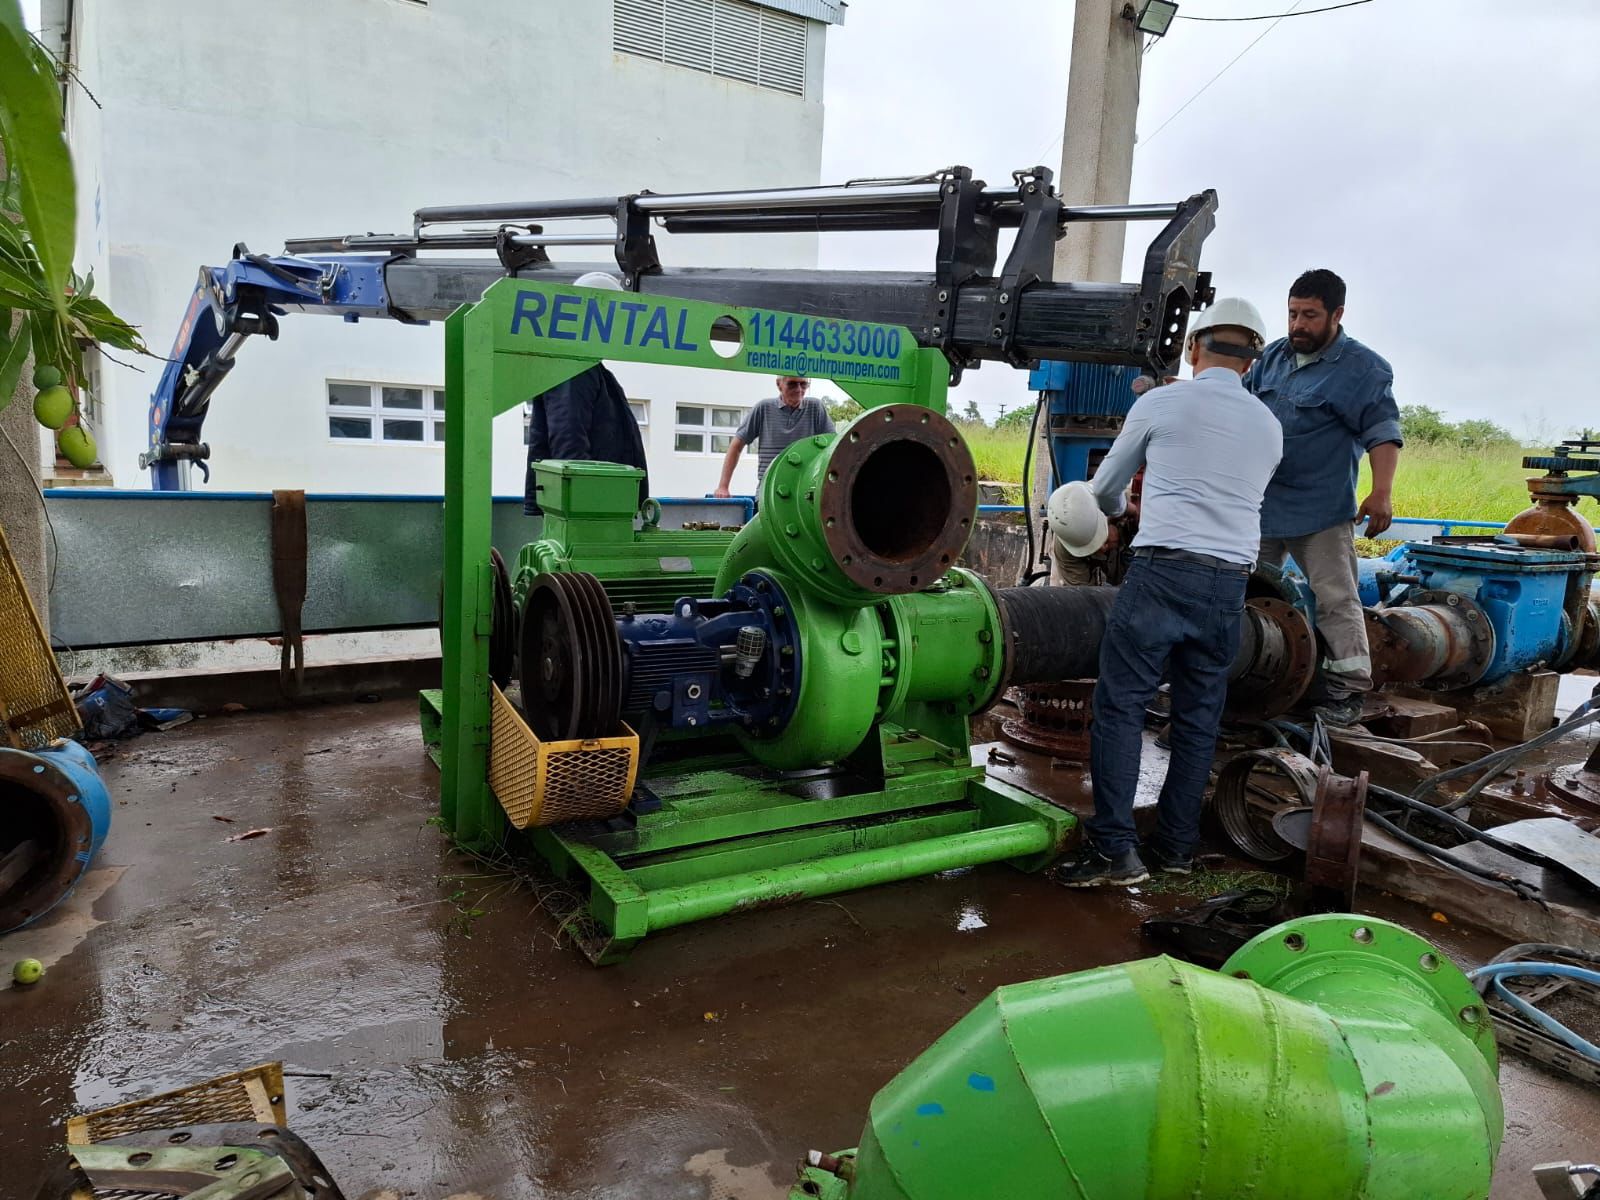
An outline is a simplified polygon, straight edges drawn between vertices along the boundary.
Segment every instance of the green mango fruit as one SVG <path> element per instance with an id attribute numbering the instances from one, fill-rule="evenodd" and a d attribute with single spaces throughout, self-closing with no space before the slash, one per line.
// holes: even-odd
<path id="1" fill-rule="evenodd" d="M 57 436 L 57 443 L 60 451 L 75 468 L 86 469 L 92 467 L 97 459 L 97 446 L 93 436 L 83 425 L 74 425 L 60 430 Z"/>
<path id="2" fill-rule="evenodd" d="M 34 401 L 33 409 L 36 419 L 47 428 L 54 430 L 60 430 L 71 416 L 74 407 L 72 393 L 65 387 L 58 384 L 44 388 L 38 393 Z"/>
<path id="3" fill-rule="evenodd" d="M 32 380 L 35 387 L 41 391 L 56 387 L 62 383 L 62 373 L 58 368 L 48 365 L 40 365 L 33 371 Z"/>

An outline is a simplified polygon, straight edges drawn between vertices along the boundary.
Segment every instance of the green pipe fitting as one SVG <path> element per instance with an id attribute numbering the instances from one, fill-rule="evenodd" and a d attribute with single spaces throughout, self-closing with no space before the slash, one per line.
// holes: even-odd
<path id="1" fill-rule="evenodd" d="M 884 633 L 884 679 L 891 680 L 880 699 L 880 708 L 885 720 L 894 720 L 908 702 L 948 703 L 963 716 L 979 711 L 989 704 L 1003 681 L 1005 644 L 1000 615 L 994 593 L 976 573 L 957 567 L 925 591 L 890 598 L 877 607 Z"/>
<path id="2" fill-rule="evenodd" d="M 1216 972 L 1161 957 L 999 988 L 875 1096 L 859 1152 L 814 1157 L 791 1196 L 836 1200 L 941 1200 L 945 1198 L 1061 1196 L 1093 1200 L 1198 1200 L 1250 1197 L 1314 1200 L 1471 1200 L 1487 1196 L 1504 1125 L 1494 1040 L 1482 1001 L 1459 969 L 1426 941 L 1387 921 L 1326 914 L 1285 923 L 1254 938 Z"/>
<path id="3" fill-rule="evenodd" d="M 889 595 L 915 592 L 935 582 L 954 566 L 971 534 L 976 516 L 976 468 L 970 451 L 956 427 L 938 411 L 910 403 L 884 405 L 864 412 L 836 435 L 820 435 L 792 444 L 772 462 L 762 483 L 760 512 L 734 540 L 715 584 L 719 595 L 750 569 L 774 568 L 811 594 L 841 607 L 866 607 Z"/>

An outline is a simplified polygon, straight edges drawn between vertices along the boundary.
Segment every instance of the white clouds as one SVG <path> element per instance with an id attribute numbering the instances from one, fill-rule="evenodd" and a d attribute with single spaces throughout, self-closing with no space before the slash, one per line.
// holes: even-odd
<path id="1" fill-rule="evenodd" d="M 1594 422 L 1587 377 L 1600 324 L 1600 295 L 1591 278 L 1600 260 L 1600 225 L 1590 213 L 1600 174 L 1600 139 L 1592 123 L 1600 102 L 1600 8 L 1566 5 L 1541 11 L 1487 0 L 1380 0 L 1357 8 L 1286 20 L 1157 136 L 1148 136 L 1261 31 L 1262 25 L 1180 22 L 1146 57 L 1132 200 L 1170 200 L 1213 186 L 1220 194 L 1219 221 L 1203 258 L 1222 291 L 1250 296 L 1269 315 L 1280 311 L 1288 282 L 1307 265 L 1331 266 L 1350 282 L 1349 328 L 1395 364 L 1400 399 L 1527 428 L 1542 407 L 1547 433 Z M 1072 5 L 1053 0 L 857 0 L 844 27 L 830 31 L 823 179 L 923 171 L 962 161 L 996 184 L 1040 158 L 1055 167 L 1066 86 Z M 918 268 L 931 262 L 931 237 L 836 235 L 822 239 L 825 265 Z M 1025 377 L 993 363 L 961 385 L 960 402 L 973 394 L 987 410 L 1023 401 Z M 1277 0 L 1186 0 L 1192 15 L 1238 15 L 1278 9 Z M 1127 279 L 1154 227 L 1132 226 L 1128 238 Z"/>

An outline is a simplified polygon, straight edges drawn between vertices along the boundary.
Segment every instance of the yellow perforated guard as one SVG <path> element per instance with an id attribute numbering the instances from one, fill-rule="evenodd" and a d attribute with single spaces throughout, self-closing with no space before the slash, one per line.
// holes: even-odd
<path id="1" fill-rule="evenodd" d="M 611 817 L 622 811 L 630 800 L 637 774 L 639 742 L 638 735 L 623 723 L 624 734 L 606 738 L 541 742 L 496 685 L 492 685 L 491 735 L 488 782 L 514 827 L 520 829 L 575 820 Z"/>
<path id="2" fill-rule="evenodd" d="M 67 1124 L 67 1141 L 73 1145 L 90 1145 L 115 1137 L 202 1124 L 249 1122 L 286 1126 L 282 1062 L 272 1062 L 176 1090 L 157 1094 L 71 1118 Z"/>
<path id="3" fill-rule="evenodd" d="M 0 528 L 0 731 L 0 743 L 14 748 L 37 749 L 79 730 L 82 726 L 4 533 Z"/>

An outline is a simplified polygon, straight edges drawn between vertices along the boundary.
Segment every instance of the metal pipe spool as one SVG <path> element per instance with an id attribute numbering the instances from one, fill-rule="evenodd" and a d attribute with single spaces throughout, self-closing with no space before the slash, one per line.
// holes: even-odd
<path id="1" fill-rule="evenodd" d="M 1496 654 L 1495 632 L 1486 614 L 1470 599 L 1453 592 L 1421 591 L 1412 594 L 1413 603 L 1391 607 L 1364 610 L 1375 685 L 1404 681 L 1444 690 L 1471 686 L 1484 676 Z"/>
<path id="2" fill-rule="evenodd" d="M 610 735 L 620 722 L 624 683 L 622 651 L 609 598 L 597 578 L 581 571 L 538 574 L 531 584 L 524 605 L 521 626 L 520 682 L 522 710 L 532 731 L 543 740 L 563 740 Z"/>
<path id="3" fill-rule="evenodd" d="M 1268 720 L 1291 710 L 1308 688 L 1316 668 L 1316 641 L 1310 622 L 1302 611 L 1280 598 L 1254 596 L 1246 602 L 1239 649 L 1230 673 L 1226 715 L 1230 719 Z"/>
<path id="4" fill-rule="evenodd" d="M 1271 863 L 1289 859 L 1297 850 L 1277 833 L 1272 822 L 1278 815 L 1291 809 L 1311 806 L 1316 799 L 1320 769 L 1307 757 L 1287 748 L 1275 747 L 1246 751 L 1229 760 L 1219 771 L 1209 812 L 1227 838 L 1244 853 L 1259 861 Z M 1270 787 L 1263 781 L 1271 776 L 1279 787 Z"/>

